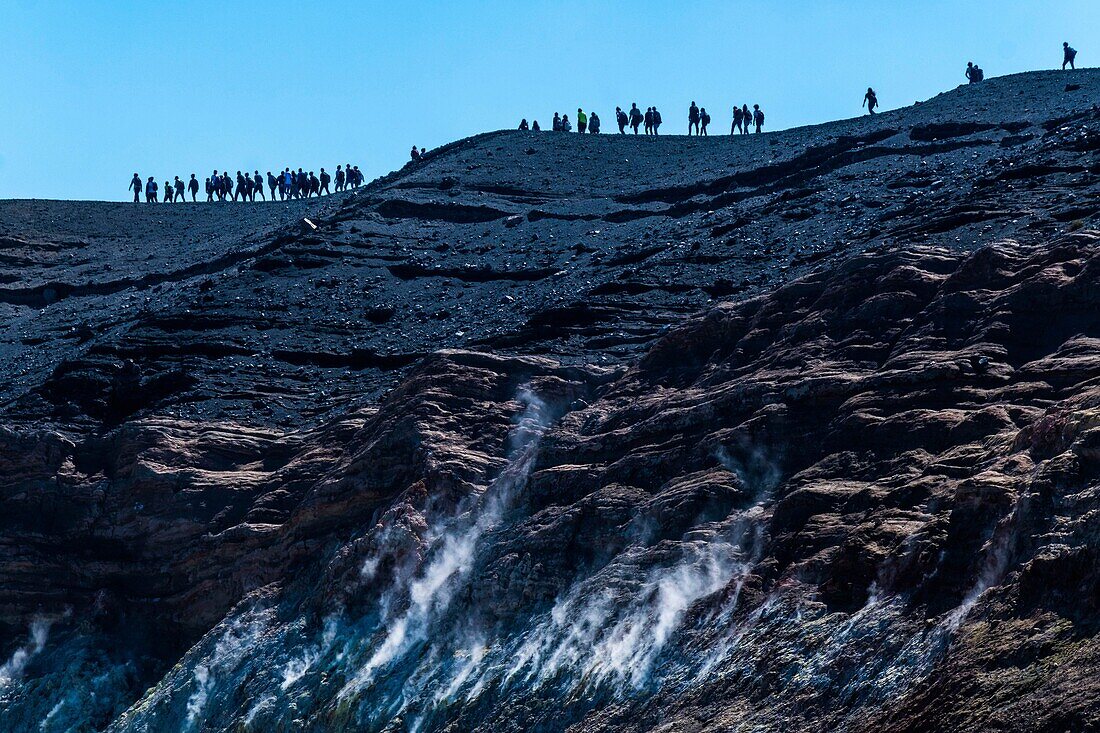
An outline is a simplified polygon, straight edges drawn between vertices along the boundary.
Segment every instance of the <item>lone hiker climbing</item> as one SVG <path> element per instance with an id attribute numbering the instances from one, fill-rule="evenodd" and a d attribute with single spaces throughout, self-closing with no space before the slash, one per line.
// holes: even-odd
<path id="1" fill-rule="evenodd" d="M 866 106 L 870 115 L 875 115 L 875 108 L 878 104 L 877 97 L 873 89 L 869 87 L 860 106 Z"/>
<path id="2" fill-rule="evenodd" d="M 1063 42 L 1064 58 L 1062 65 L 1062 69 L 1063 71 L 1068 63 L 1071 69 L 1076 69 L 1074 64 L 1077 51 L 1068 44 L 1068 42 Z"/>

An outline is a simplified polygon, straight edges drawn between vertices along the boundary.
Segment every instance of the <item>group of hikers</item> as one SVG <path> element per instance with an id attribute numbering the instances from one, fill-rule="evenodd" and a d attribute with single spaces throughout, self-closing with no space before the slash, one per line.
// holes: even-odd
<path id="1" fill-rule="evenodd" d="M 626 128 L 631 128 L 636 136 L 640 127 L 644 128 L 644 134 L 658 136 L 663 119 L 656 107 L 648 107 L 644 113 L 638 108 L 637 103 L 632 103 L 631 109 L 625 112 L 618 106 L 615 112 L 619 134 L 626 134 Z M 748 133 L 753 125 L 757 133 L 762 132 L 765 116 L 757 103 L 750 112 L 747 104 L 740 107 L 734 106 L 731 133 Z M 692 101 L 688 110 L 688 135 L 707 136 L 711 117 L 707 110 Z M 600 118 L 594 111 L 587 115 L 579 108 L 576 115 L 578 133 L 598 134 L 600 130 Z M 567 115 L 560 115 L 555 111 L 552 126 L 552 132 L 570 132 L 574 129 Z M 537 119 L 529 125 L 525 117 L 519 124 L 518 130 L 542 131 Z"/>
<path id="2" fill-rule="evenodd" d="M 358 188 L 365 180 L 357 165 L 337 165 L 334 188 L 330 190 L 333 177 L 322 167 L 319 176 L 311 171 L 307 173 L 300 168 L 296 171 L 286 168 L 277 175 L 267 171 L 266 181 L 271 200 L 301 199 Z M 227 172 L 214 170 L 211 176 L 205 179 L 206 201 L 255 201 L 257 195 L 266 202 L 264 179 L 258 170 L 251 175 L 237 170 L 235 179 Z M 190 180 L 185 182 L 176 176 L 173 181 L 165 181 L 162 189 L 151 175 L 144 184 L 139 174 L 135 173 L 128 188 L 133 190 L 135 203 L 139 201 L 143 189 L 146 202 L 184 202 L 189 192 L 193 202 L 197 201 L 200 185 L 195 174 L 191 174 Z"/>

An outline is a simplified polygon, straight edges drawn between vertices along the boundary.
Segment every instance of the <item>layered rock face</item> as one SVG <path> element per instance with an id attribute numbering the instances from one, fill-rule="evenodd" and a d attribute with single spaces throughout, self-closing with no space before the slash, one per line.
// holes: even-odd
<path id="1" fill-rule="evenodd" d="M 267 266 L 181 280 L 156 312 L 87 339 L 84 349 L 8 404 L 9 424 L 0 435 L 0 618 L 6 639 L 0 675 L 0 721 L 11 731 L 373 731 L 1090 730 L 1100 725 L 1097 626 L 1100 597 L 1100 238 L 1085 223 L 1094 176 L 1093 113 L 1086 108 L 1027 133 L 996 127 L 908 127 L 906 146 L 997 137 L 997 159 L 947 158 L 923 195 L 866 209 L 895 232 L 806 263 L 804 277 L 765 276 L 754 296 L 730 298 L 664 329 L 639 329 L 629 348 L 552 319 L 470 316 L 471 329 L 515 327 L 511 335 L 418 354 L 406 364 L 349 366 L 325 347 L 290 367 L 260 348 L 235 382 L 223 357 L 169 371 L 152 333 L 193 287 L 213 299 L 239 277 L 294 277 L 294 268 Z M 417 188 L 436 162 L 457 166 L 472 148 L 462 147 L 322 211 L 323 236 L 276 228 L 266 251 L 350 240 L 352 226 L 432 226 L 458 241 L 489 215 L 434 201 Z M 499 269 L 464 269 L 440 257 L 387 265 L 394 284 L 427 280 L 420 298 L 460 286 L 477 303 L 499 300 Z M 635 211 L 700 204 L 733 216 L 740 184 L 711 177 L 690 191 L 672 186 L 621 195 Z M 706 305 L 670 288 L 646 291 L 612 317 L 617 329 Z M 1016 221 L 963 197 L 957 226 L 945 228 L 948 182 L 972 174 L 971 159 L 991 174 L 970 193 L 997 198 Z M 689 253 L 661 250 L 625 267 L 665 284 L 664 266 L 700 283 Z M 510 269 L 548 314 L 567 275 L 538 277 L 539 261 Z M 250 385 L 260 372 L 301 392 L 276 415 Z M 805 245 L 770 214 L 728 230 L 741 237 L 775 224 L 769 247 Z M 802 233 L 862 225 L 821 210 L 798 221 Z M 802 168 L 773 167 L 751 186 L 775 189 L 814 161 L 795 156 Z M 25 312 L 26 323 L 61 319 L 78 295 Z M 542 140 L 566 160 L 580 140 L 514 135 L 479 141 Z M 875 158 L 865 142 L 842 153 L 831 176 Z M 450 325 L 442 317 L 408 336 L 426 344 Z M 383 349 L 385 336 L 357 347 L 366 361 L 397 353 Z M 314 338 L 292 318 L 277 326 L 282 338 Z M 487 186 L 475 168 L 443 190 Z M 1006 175 L 1024 165 L 1070 167 L 1081 169 Z M 553 220 L 529 213 L 505 231 Z M 363 385 L 359 400 L 328 392 Z M 718 248 L 722 234 L 708 233 L 699 246 Z M 983 229 L 996 218 L 1016 236 Z M 137 375 L 117 360 L 136 353 Z"/>

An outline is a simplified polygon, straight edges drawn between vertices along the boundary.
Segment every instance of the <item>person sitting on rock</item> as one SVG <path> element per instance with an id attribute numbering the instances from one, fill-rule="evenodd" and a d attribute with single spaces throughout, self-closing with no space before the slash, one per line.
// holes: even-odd
<path id="1" fill-rule="evenodd" d="M 533 120 L 532 122 L 531 129 L 533 131 L 541 131 L 541 129 L 537 120 Z"/>
<path id="2" fill-rule="evenodd" d="M 152 176 L 149 176 L 145 187 L 146 199 L 146 203 L 153 203 L 157 202 L 157 197 L 158 185 Z"/>
<path id="3" fill-rule="evenodd" d="M 755 132 L 758 133 L 762 132 L 765 116 L 763 112 L 758 104 L 754 104 L 754 111 L 752 119 L 755 125 Z"/>
<path id="4" fill-rule="evenodd" d="M 642 124 L 643 116 L 636 103 L 632 103 L 632 107 L 629 114 L 629 122 L 635 135 L 637 135 L 639 126 Z"/>
<path id="5" fill-rule="evenodd" d="M 656 137 L 659 133 L 659 127 L 662 123 L 662 118 L 660 113 L 654 105 L 653 110 L 652 122 L 653 134 Z"/>
<path id="6" fill-rule="evenodd" d="M 689 107 L 688 120 L 689 118 L 689 126 L 688 135 L 691 136 L 693 131 L 698 135 L 699 134 L 700 112 L 699 108 L 693 100 Z"/>
<path id="7" fill-rule="evenodd" d="M 589 134 L 598 134 L 600 131 L 600 120 L 596 112 L 592 112 L 589 118 Z"/>
<path id="8" fill-rule="evenodd" d="M 1063 71 L 1068 63 L 1071 69 L 1075 69 L 1075 58 L 1077 51 L 1073 48 L 1069 46 L 1068 42 L 1063 42 L 1064 58 L 1062 65 L 1062 69 Z"/>
<path id="9" fill-rule="evenodd" d="M 526 118 L 522 118 L 520 123 L 518 129 L 522 131 L 528 131 L 529 127 Z"/>
<path id="10" fill-rule="evenodd" d="M 578 108 L 577 113 L 577 125 L 579 134 L 583 134 L 586 132 L 588 119 L 587 117 L 581 108 Z"/>
<path id="11" fill-rule="evenodd" d="M 567 115 L 562 115 L 561 120 L 561 131 L 566 132 L 572 132 L 572 126 L 569 120 Z"/>
<path id="12" fill-rule="evenodd" d="M 199 184 L 196 177 L 196 174 L 193 173 L 188 183 L 188 189 L 192 197 L 192 201 L 195 202 L 197 201 L 197 194 L 199 190 Z"/>
<path id="13" fill-rule="evenodd" d="M 869 87 L 864 97 L 861 107 L 865 105 L 868 109 L 870 115 L 874 115 L 877 104 L 877 97 L 873 89 Z"/>
<path id="14" fill-rule="evenodd" d="M 414 145 L 411 150 L 410 154 L 412 162 L 419 162 L 420 156 L 419 149 Z"/>
<path id="15" fill-rule="evenodd" d="M 625 128 L 629 123 L 629 119 L 625 112 L 621 111 L 621 107 L 616 107 L 616 122 L 618 126 L 620 134 L 625 134 Z"/>
<path id="16" fill-rule="evenodd" d="M 142 182 L 138 173 L 135 173 L 128 187 L 128 190 L 132 189 L 134 193 L 134 201 L 135 203 L 139 202 L 142 188 Z"/>
<path id="17" fill-rule="evenodd" d="M 708 136 L 707 128 L 711 121 L 710 115 L 706 112 L 705 108 L 701 108 L 700 113 L 701 130 L 700 134 L 703 136 Z"/>

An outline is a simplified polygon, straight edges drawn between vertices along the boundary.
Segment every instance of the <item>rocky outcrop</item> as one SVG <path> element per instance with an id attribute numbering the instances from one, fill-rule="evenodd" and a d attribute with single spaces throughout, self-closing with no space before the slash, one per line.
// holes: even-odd
<path id="1" fill-rule="evenodd" d="M 991 79 L 897 112 L 765 135 L 704 139 L 492 133 L 449 145 L 351 195 L 281 205 L 156 207 L 60 202 L 1 202 L 0 369 L 0 729 L 15 731 L 573 731 L 1085 731 L 1100 727 L 1097 628 L 1100 611 L 1100 236 L 1095 232 L 1100 76 L 1081 70 Z"/>

